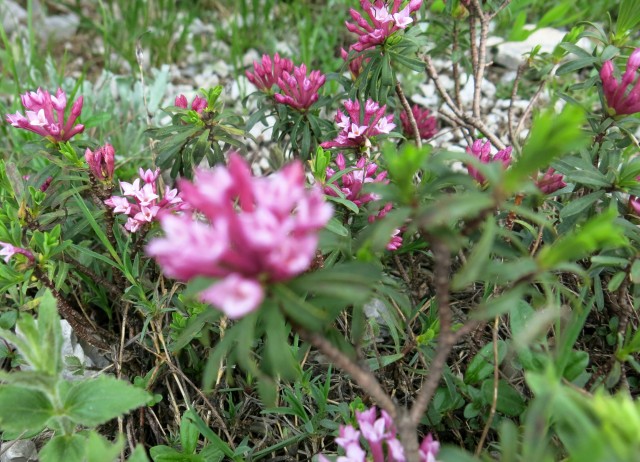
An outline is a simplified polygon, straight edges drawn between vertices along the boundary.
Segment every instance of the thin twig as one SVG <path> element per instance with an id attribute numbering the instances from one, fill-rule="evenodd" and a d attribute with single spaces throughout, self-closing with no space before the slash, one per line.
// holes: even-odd
<path id="1" fill-rule="evenodd" d="M 517 93 L 520 81 L 524 72 L 528 67 L 528 61 L 519 65 L 517 70 L 516 75 L 512 89 L 510 103 L 508 113 L 508 128 L 509 138 L 513 147 L 519 152 L 519 145 L 513 125 L 513 121 L 515 114 L 515 108 L 514 103 L 517 97 Z"/>
<path id="2" fill-rule="evenodd" d="M 413 135 L 416 145 L 419 149 L 422 147 L 422 143 L 419 129 L 411 108 L 406 98 L 399 82 L 397 82 L 395 88 L 396 93 L 406 114 L 412 129 Z"/>

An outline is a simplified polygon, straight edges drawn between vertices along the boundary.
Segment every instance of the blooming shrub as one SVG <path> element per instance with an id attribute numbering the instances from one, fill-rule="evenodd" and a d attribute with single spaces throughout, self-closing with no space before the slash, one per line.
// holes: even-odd
<path id="1" fill-rule="evenodd" d="M 364 110 L 364 114 L 361 116 L 361 106 L 359 101 L 347 100 L 344 105 L 347 114 L 339 110 L 336 115 L 336 123 L 340 130 L 337 136 L 334 140 L 324 142 L 320 145 L 324 148 L 361 149 L 366 147 L 369 138 L 383 134 L 389 134 L 395 127 L 393 120 L 393 115 L 385 115 L 386 105 L 380 106 L 378 103 L 370 99 L 365 103 Z"/>

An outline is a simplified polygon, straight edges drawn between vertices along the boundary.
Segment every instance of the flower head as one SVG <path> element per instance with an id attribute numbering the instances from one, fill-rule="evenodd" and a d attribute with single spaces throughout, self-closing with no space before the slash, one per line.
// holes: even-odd
<path id="1" fill-rule="evenodd" d="M 563 188 L 567 185 L 562 174 L 555 173 L 554 169 L 550 167 L 544 174 L 536 183 L 537 187 L 545 194 L 552 194 L 558 190 Z"/>
<path id="2" fill-rule="evenodd" d="M 358 35 L 358 42 L 351 46 L 351 50 L 360 51 L 374 47 L 385 42 L 385 40 L 395 32 L 406 27 L 414 21 L 411 15 L 419 9 L 423 0 L 412 0 L 400 11 L 402 0 L 394 0 L 390 7 L 384 2 L 380 0 L 360 0 L 361 6 L 368 18 L 366 18 L 359 12 L 354 9 L 350 9 L 350 14 L 354 22 L 346 22 L 346 26 L 349 31 Z"/>
<path id="3" fill-rule="evenodd" d="M 203 110 L 208 106 L 207 100 L 197 95 L 193 100 L 191 104 L 191 109 L 195 111 L 199 114 L 202 114 Z M 181 94 L 175 98 L 175 106 L 183 109 L 187 109 L 188 105 L 187 98 L 182 94 Z"/>
<path id="4" fill-rule="evenodd" d="M 388 183 L 386 171 L 377 173 L 378 165 L 370 161 L 365 156 L 361 156 L 353 166 L 354 170 L 342 175 L 339 180 L 340 184 L 333 186 L 329 186 L 333 182 L 332 177 L 337 173 L 331 168 L 327 168 L 326 175 L 328 186 L 327 184 L 324 189 L 325 194 L 335 197 L 337 197 L 336 187 L 344 194 L 346 199 L 351 201 L 359 207 L 369 202 L 377 200 L 379 197 L 373 193 L 366 193 L 362 191 L 364 184 L 369 183 Z M 335 162 L 338 167 L 339 171 L 347 169 L 346 160 L 343 154 L 339 153 L 335 160 Z"/>
<path id="5" fill-rule="evenodd" d="M 307 76 L 307 67 L 302 63 L 299 67 L 295 67 L 292 72 L 283 69 L 281 76 L 278 78 L 277 83 L 283 94 L 275 93 L 274 98 L 278 103 L 288 105 L 302 111 L 306 110 L 319 99 L 318 90 L 326 82 L 326 76 L 319 71 L 315 70 L 310 72 L 309 76 Z"/>
<path id="6" fill-rule="evenodd" d="M 341 48 L 341 57 L 348 65 L 350 71 L 354 79 L 358 77 L 362 71 L 364 66 L 370 61 L 370 58 L 366 58 L 362 55 L 357 56 L 349 60 L 349 53 L 345 50 Z"/>
<path id="7" fill-rule="evenodd" d="M 168 276 L 187 281 L 198 276 L 219 278 L 220 282 L 211 286 L 200 294 L 203 300 L 210 302 L 230 317 L 241 317 L 259 306 L 263 297 L 263 283 L 287 280 L 307 270 L 314 259 L 318 241 L 317 232 L 329 221 L 333 209 L 324 201 L 319 188 L 306 189 L 304 172 L 301 162 L 292 163 L 276 174 L 263 178 L 253 177 L 247 162 L 235 153 L 230 156 L 228 167 L 218 166 L 209 171 L 201 170 L 196 173 L 194 182 L 182 181 L 180 185 L 182 199 L 196 213 L 177 216 L 164 214 L 159 217 L 166 236 L 151 241 L 146 252 L 155 258 Z"/>
<path id="8" fill-rule="evenodd" d="M 115 152 L 113 146 L 107 142 L 103 147 L 100 147 L 92 152 L 88 147 L 85 152 L 85 159 L 89 167 L 90 171 L 96 179 L 104 181 L 111 181 L 113 177 L 114 171 Z"/>
<path id="9" fill-rule="evenodd" d="M 281 58 L 277 52 L 273 58 L 267 55 L 263 55 L 260 62 L 256 61 L 253 64 L 254 72 L 246 71 L 245 73 L 248 80 L 263 92 L 270 93 L 273 85 L 278 84 L 278 80 L 283 76 L 283 72 L 293 73 L 294 66 L 292 61 L 285 58 Z"/>
<path id="10" fill-rule="evenodd" d="M 423 109 L 417 105 L 413 105 L 411 109 L 414 118 L 416 122 L 421 139 L 427 140 L 433 137 L 437 132 L 437 121 L 435 117 L 431 115 L 430 111 L 427 109 Z M 408 138 L 413 138 L 414 136 L 413 130 L 410 123 L 409 118 L 405 111 L 402 111 L 400 115 L 403 130 L 403 134 Z"/>
<path id="11" fill-rule="evenodd" d="M 120 182 L 122 196 L 113 196 L 104 201 L 106 205 L 112 208 L 114 213 L 126 215 L 128 218 L 124 228 L 131 232 L 135 233 L 144 225 L 155 221 L 161 211 L 168 212 L 181 210 L 186 208 L 177 190 L 166 186 L 162 198 L 158 193 L 156 182 L 159 175 L 159 169 L 143 171 L 142 167 L 139 171 L 140 177 L 132 183 Z M 141 188 L 140 184 L 142 179 L 144 183 Z"/>
<path id="12" fill-rule="evenodd" d="M 16 254 L 21 254 L 25 256 L 29 261 L 33 262 L 34 258 L 33 254 L 29 250 L 19 247 L 13 246 L 12 244 L 4 242 L 0 242 L 0 256 L 4 257 L 5 263 L 8 263 L 12 257 Z"/>
<path id="13" fill-rule="evenodd" d="M 471 147 L 466 149 L 466 152 L 476 157 L 480 162 L 485 164 L 497 161 L 501 162 L 505 169 L 510 165 L 512 158 L 511 159 L 512 147 L 508 147 L 502 150 L 498 151 L 495 155 L 491 156 L 491 144 L 489 141 L 475 140 Z M 469 164 L 467 167 L 470 177 L 471 176 L 482 185 L 486 179 L 476 168 Z"/>
<path id="14" fill-rule="evenodd" d="M 395 126 L 393 122 L 393 115 L 389 115 L 385 116 L 386 105 L 381 106 L 369 98 L 365 105 L 363 114 L 361 114 L 361 104 L 357 101 L 347 100 L 344 105 L 347 114 L 339 110 L 336 115 L 336 123 L 341 130 L 335 139 L 321 144 L 322 148 L 353 148 L 358 149 L 364 147 L 367 143 L 368 138 L 382 134 L 387 134 L 391 132 Z"/>
<path id="15" fill-rule="evenodd" d="M 604 94 L 610 115 L 628 115 L 640 112 L 640 79 L 637 78 L 637 72 L 640 67 L 640 47 L 633 51 L 628 60 L 626 69 L 620 82 L 614 75 L 614 66 L 611 60 L 605 62 L 600 73 Z M 627 92 L 629 86 L 634 83 L 633 88 Z"/>
<path id="16" fill-rule="evenodd" d="M 54 142 L 63 142 L 68 140 L 85 129 L 81 124 L 74 125 L 82 110 L 83 99 L 81 95 L 73 104 L 69 116 L 65 121 L 65 112 L 67 104 L 67 98 L 65 92 L 59 88 L 54 97 L 39 87 L 36 92 L 28 92 L 20 96 L 25 112 L 25 116 L 18 112 L 6 115 L 7 122 L 16 127 L 31 131 Z"/>

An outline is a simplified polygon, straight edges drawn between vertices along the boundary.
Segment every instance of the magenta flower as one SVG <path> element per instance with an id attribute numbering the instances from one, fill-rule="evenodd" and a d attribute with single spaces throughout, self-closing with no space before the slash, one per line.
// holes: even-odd
<path id="1" fill-rule="evenodd" d="M 123 196 L 113 196 L 104 201 L 106 205 L 112 208 L 114 213 L 126 215 L 128 218 L 124 228 L 131 232 L 135 233 L 144 225 L 155 221 L 161 211 L 165 212 L 178 211 L 186 208 L 184 203 L 177 190 L 166 186 L 162 198 L 158 194 L 156 182 L 160 169 L 144 171 L 141 167 L 139 171 L 139 177 L 133 183 L 119 182 Z M 140 179 L 146 184 L 140 188 Z"/>
<path id="2" fill-rule="evenodd" d="M 423 0 L 411 0 L 403 9 L 399 11 L 402 0 L 393 0 L 390 11 L 386 3 L 381 0 L 360 0 L 361 7 L 367 15 L 368 19 L 354 9 L 350 9 L 350 13 L 355 23 L 346 22 L 346 26 L 349 31 L 355 33 L 359 36 L 357 43 L 350 47 L 356 51 L 361 51 L 378 45 L 384 43 L 387 38 L 400 29 L 404 29 L 414 21 L 411 15 L 420 8 Z"/>
<path id="3" fill-rule="evenodd" d="M 154 240 L 147 246 L 147 253 L 156 259 L 167 276 L 186 281 L 199 276 L 221 279 L 200 294 L 201 299 L 211 303 L 232 319 L 239 318 L 258 308 L 264 297 L 263 283 L 285 281 L 307 270 L 315 257 L 318 241 L 318 230 L 325 226 L 332 214 L 332 207 L 325 202 L 319 188 L 306 189 L 304 170 L 300 162 L 291 163 L 281 171 L 266 178 L 253 177 L 247 162 L 235 153 L 230 156 L 228 167 L 218 166 L 209 171 L 201 170 L 196 173 L 194 182 L 180 181 L 181 196 L 195 213 L 179 215 L 162 214 L 160 220 L 166 236 Z"/>
<path id="4" fill-rule="evenodd" d="M 413 105 L 411 109 L 418 128 L 421 139 L 427 140 L 433 137 L 437 132 L 437 121 L 435 117 L 431 115 L 430 111 L 427 109 L 423 109 L 417 105 Z M 403 129 L 403 134 L 408 138 L 413 138 L 414 134 L 408 117 L 405 111 L 401 111 L 400 118 Z"/>
<path id="5" fill-rule="evenodd" d="M 326 76 L 319 71 L 313 70 L 307 78 L 307 70 L 305 65 L 301 64 L 299 67 L 295 67 L 291 73 L 283 69 L 282 76 L 278 78 L 277 83 L 281 90 L 282 94 L 275 93 L 274 98 L 278 103 L 288 105 L 302 111 L 306 110 L 319 99 L 318 90 L 326 82 Z"/>
<path id="6" fill-rule="evenodd" d="M 355 164 L 355 169 L 339 177 L 340 185 L 335 185 L 345 196 L 345 198 L 360 207 L 366 203 L 377 200 L 379 197 L 373 193 L 363 193 L 362 189 L 365 183 L 388 183 L 386 170 L 377 174 L 378 165 L 370 161 L 365 156 L 361 156 Z M 337 173 L 331 168 L 327 168 L 326 172 L 327 184 L 324 188 L 324 193 L 330 196 L 339 197 L 334 187 L 330 186 L 332 182 L 332 177 Z M 343 154 L 339 153 L 335 160 L 339 172 L 347 168 L 345 158 Z"/>
<path id="7" fill-rule="evenodd" d="M 69 117 L 66 121 L 64 115 L 67 104 L 67 98 L 65 92 L 59 88 L 54 97 L 40 88 L 35 92 L 28 92 L 20 96 L 25 112 L 25 117 L 20 112 L 6 115 L 6 119 L 12 126 L 31 131 L 54 142 L 65 142 L 85 129 L 82 124 L 74 125 L 82 110 L 83 102 L 82 95 L 73 103 Z"/>
<path id="8" fill-rule="evenodd" d="M 475 140 L 471 147 L 467 147 L 466 152 L 478 158 L 481 163 L 486 163 L 500 161 L 505 169 L 510 165 L 512 159 L 511 157 L 512 147 L 508 147 L 505 149 L 498 151 L 495 155 L 491 156 L 491 144 L 488 140 L 483 143 L 483 140 Z M 484 184 L 485 178 L 476 168 L 471 165 L 467 165 L 468 174 L 481 184 Z"/>
<path id="9" fill-rule="evenodd" d="M 46 192 L 50 186 L 54 177 L 50 176 L 45 179 L 45 180 L 40 186 L 40 188 L 39 188 L 41 192 Z"/>
<path id="10" fill-rule="evenodd" d="M 341 130 L 335 139 L 331 141 L 326 141 L 320 145 L 324 148 L 354 148 L 359 149 L 366 146 L 368 138 L 382 134 L 387 134 L 391 132 L 395 126 L 393 122 L 393 115 L 389 115 L 385 116 L 386 105 L 381 106 L 369 98 L 366 103 L 362 117 L 360 111 L 361 107 L 358 101 L 347 100 L 344 105 L 348 115 L 345 115 L 342 111 L 338 111 L 336 115 L 336 124 Z"/>
<path id="11" fill-rule="evenodd" d="M 357 78 L 363 70 L 364 66 L 370 61 L 370 58 L 365 59 L 363 55 L 355 57 L 349 61 L 349 53 L 341 47 L 341 57 L 344 61 L 348 63 L 348 66 L 353 78 Z"/>
<path id="12" fill-rule="evenodd" d="M 294 69 L 293 61 L 285 58 L 281 58 L 277 52 L 272 59 L 266 54 L 262 56 L 261 62 L 254 61 L 253 65 L 254 69 L 254 73 L 247 71 L 244 73 L 250 82 L 263 92 L 270 93 L 274 84 L 278 84 L 278 80 L 283 76 L 283 72 L 291 73 Z"/>
<path id="13" fill-rule="evenodd" d="M 631 195 L 629 199 L 629 207 L 636 215 L 640 216 L 640 200 L 637 196 Z M 639 181 L 640 181 L 640 176 L 639 176 L 635 179 Z"/>
<path id="14" fill-rule="evenodd" d="M 440 446 L 439 442 L 434 440 L 431 434 L 428 434 L 423 440 L 420 446 L 420 452 L 421 462 L 437 462 L 435 457 L 439 451 Z"/>
<path id="15" fill-rule="evenodd" d="M 536 184 L 537 186 L 544 194 L 552 194 L 558 190 L 563 188 L 567 185 L 562 174 L 555 173 L 555 171 L 553 168 L 549 168 L 540 179 L 539 178 Z"/>
<path id="16" fill-rule="evenodd" d="M 10 259 L 16 254 L 21 254 L 25 256 L 30 262 L 34 262 L 34 258 L 33 254 L 29 250 L 19 247 L 13 246 L 12 244 L 4 242 L 0 242 L 0 256 L 3 256 L 5 263 L 9 263 Z"/>
<path id="17" fill-rule="evenodd" d="M 103 181 L 111 181 L 113 177 L 115 165 L 114 163 L 115 159 L 115 152 L 113 146 L 107 142 L 103 147 L 100 147 L 92 152 L 88 147 L 85 152 L 85 159 L 89 167 L 90 171 L 96 179 Z"/>
<path id="18" fill-rule="evenodd" d="M 614 66 L 611 60 L 605 62 L 600 72 L 604 94 L 610 115 L 628 115 L 640 112 L 640 79 L 637 79 L 637 72 L 640 67 L 640 47 L 633 51 L 628 60 L 626 69 L 620 83 L 614 75 Z M 632 89 L 627 92 L 628 88 L 635 80 L 635 83 Z"/>
<path id="19" fill-rule="evenodd" d="M 207 100 L 197 95 L 193 100 L 191 104 L 191 109 L 195 111 L 199 114 L 202 114 L 203 110 L 208 106 Z M 188 102 L 186 97 L 182 94 L 181 94 L 175 98 L 175 106 L 179 107 L 183 109 L 188 109 Z"/>

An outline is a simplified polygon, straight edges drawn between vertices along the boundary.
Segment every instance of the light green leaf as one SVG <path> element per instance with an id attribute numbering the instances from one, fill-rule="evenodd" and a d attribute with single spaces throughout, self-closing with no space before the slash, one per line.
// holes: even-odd
<path id="1" fill-rule="evenodd" d="M 72 435 L 67 435 L 57 436 L 50 440 L 42 449 L 39 454 L 40 462 L 84 462 L 85 448 L 85 438 L 77 433 Z"/>
<path id="2" fill-rule="evenodd" d="M 45 426 L 47 422 L 54 414 L 53 407 L 48 397 L 40 391 L 9 385 L 2 385 L 0 388 L 0 428 L 3 432 L 3 439 L 11 439 L 19 437 L 28 437 L 38 434 Z"/>

